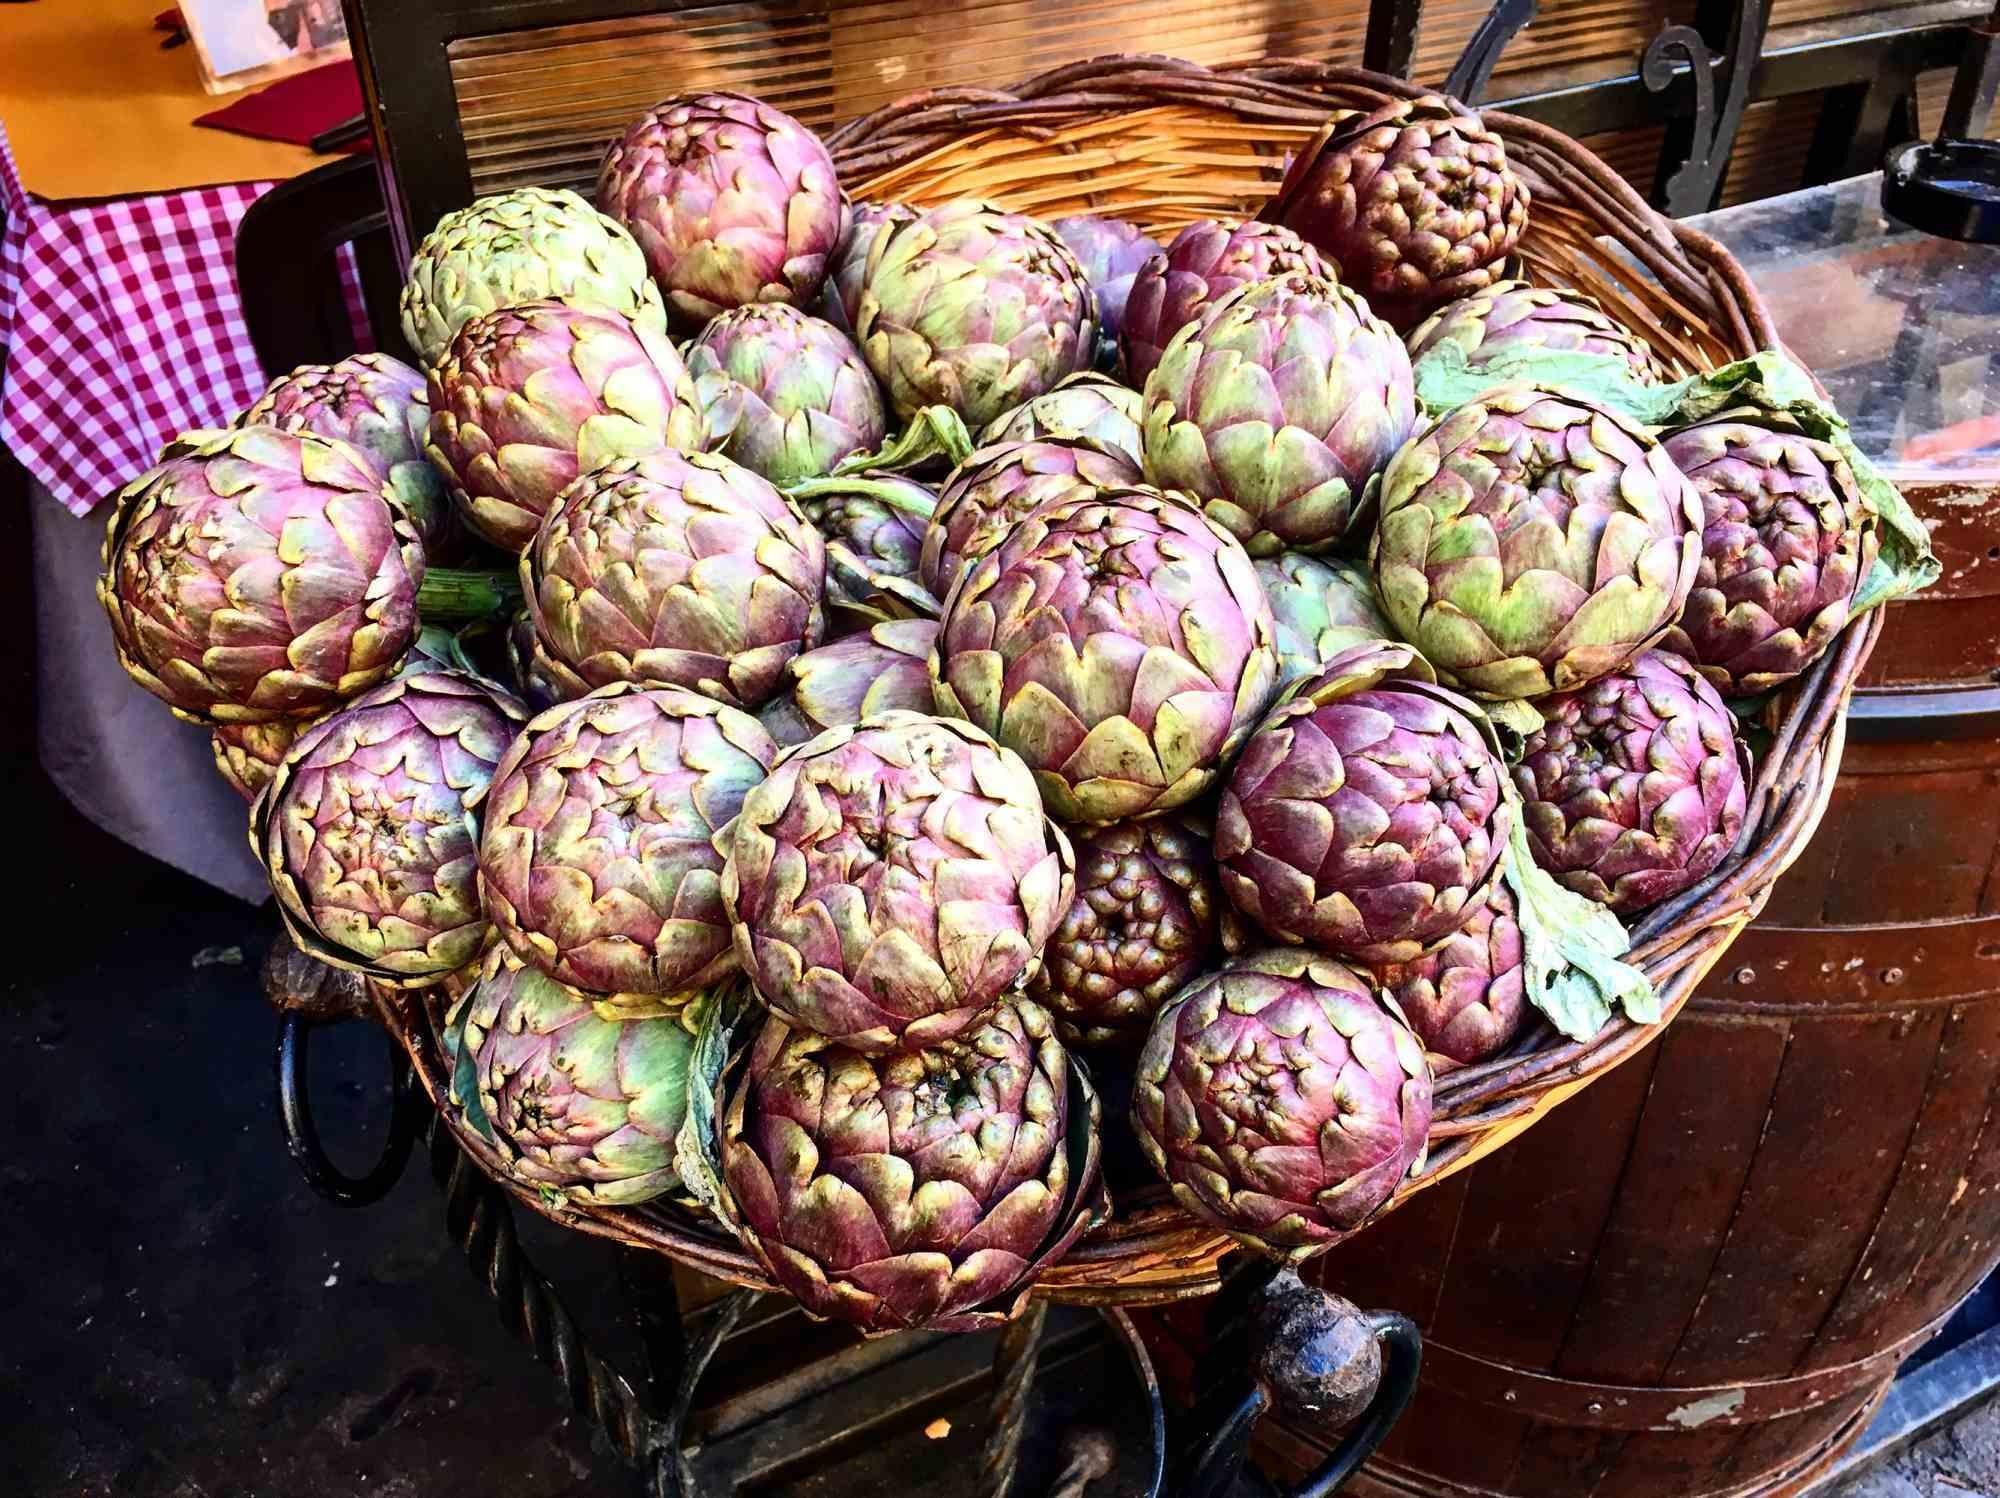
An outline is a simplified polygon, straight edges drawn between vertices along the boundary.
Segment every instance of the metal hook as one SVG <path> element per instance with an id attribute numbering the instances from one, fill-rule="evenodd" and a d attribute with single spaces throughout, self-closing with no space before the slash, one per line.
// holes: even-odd
<path id="1" fill-rule="evenodd" d="M 1517 34 L 1535 19 L 1538 9 L 1537 0 L 1498 0 L 1492 10 L 1481 20 L 1442 85 L 1442 92 L 1466 105 L 1473 105 L 1484 90 L 1502 53 Z"/>
<path id="2" fill-rule="evenodd" d="M 320 1143 L 310 1103 L 308 1064 L 310 1022 L 289 1011 L 280 1016 L 275 1052 L 279 1110 L 289 1153 L 310 1187 L 330 1202 L 348 1208 L 370 1205 L 385 1196 L 401 1177 L 418 1130 L 419 1105 L 406 1059 L 391 1040 L 390 1081 L 391 1112 L 388 1136 L 376 1164 L 362 1177 L 349 1176 L 332 1163 Z"/>

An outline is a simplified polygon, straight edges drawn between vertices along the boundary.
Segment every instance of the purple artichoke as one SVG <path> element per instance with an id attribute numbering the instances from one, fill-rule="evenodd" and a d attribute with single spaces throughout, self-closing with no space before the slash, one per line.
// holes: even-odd
<path id="1" fill-rule="evenodd" d="M 1144 405 L 1138 392 L 1102 374 L 1088 371 L 1068 377 L 1051 390 L 996 420 L 980 436 L 982 448 L 1005 442 L 1029 442 L 1047 439 L 1086 438 L 1129 456 L 1136 472 L 1142 461 L 1141 423 Z"/>
<path id="2" fill-rule="evenodd" d="M 1206 964 L 1217 948 L 1220 898 L 1206 830 L 1168 818 L 1118 823 L 1081 834 L 1076 843 L 1077 895 L 1045 951 L 1043 968 L 1029 992 L 1052 1010 L 1065 1039 L 1086 1046 L 1139 1040 L 1159 1008 Z"/>
<path id="3" fill-rule="evenodd" d="M 1246 745 L 1227 782 L 1217 811 L 1214 848 L 1224 889 L 1234 907 L 1278 941 L 1297 942 L 1367 962 L 1409 961 L 1465 924 L 1497 882 L 1511 824 L 1500 764 L 1469 702 L 1423 679 L 1423 662 L 1406 646 L 1378 643 L 1341 655 L 1266 719 Z"/>
<path id="4" fill-rule="evenodd" d="M 1358 297 L 1332 281 L 1292 273 L 1242 288 L 1214 303 L 1200 322 L 1176 333 L 1145 385 L 1144 439 L 1147 476 L 1156 485 L 1193 494 L 1211 518 L 1241 540 L 1253 556 L 1328 549 L 1346 534 L 1361 507 L 1369 482 L 1410 435 L 1417 416 L 1410 362 L 1401 340 Z"/>
<path id="5" fill-rule="evenodd" d="M 211 745 L 216 766 L 223 779 L 248 802 L 252 802 L 269 782 L 299 734 L 308 726 L 307 720 L 283 719 L 265 723 L 227 724 L 212 730 Z M 928 691 L 928 674 L 924 677 Z"/>
<path id="6" fill-rule="evenodd" d="M 307 432 L 348 443 L 374 462 L 386 481 L 390 497 L 416 530 L 428 560 L 442 556 L 456 529 L 445 483 L 424 454 L 430 413 L 424 375 L 386 354 L 355 355 L 331 365 L 306 365 L 273 382 L 236 425 L 240 427 L 265 425 L 289 432 Z"/>
<path id="7" fill-rule="evenodd" d="M 1523 818 L 1536 862 L 1568 887 L 1626 916 L 1688 889 L 1712 871 L 1733 847 L 1745 818 L 1747 794 L 1732 718 L 1712 686 L 1688 663 L 1664 651 L 1649 651 L 1621 670 L 1540 703 L 1545 725 L 1527 739 L 1514 774 L 1523 799 Z"/>
<path id="8" fill-rule="evenodd" d="M 571 696 L 618 681 L 687 687 L 731 705 L 753 710 L 781 688 L 786 663 L 821 640 L 825 547 L 820 537 L 779 491 L 747 469 L 716 455 L 664 451 L 599 467 L 566 489 L 521 559 L 521 577 L 542 668 Z"/>
<path id="9" fill-rule="evenodd" d="M 937 501 L 933 490 L 898 473 L 870 471 L 796 485 L 790 493 L 827 541 L 828 561 L 826 596 L 834 634 L 859 625 L 864 628 L 885 619 L 916 618 L 936 619 L 940 603 L 917 581 L 922 548 Z"/>
<path id="10" fill-rule="evenodd" d="M 1137 483 L 1139 467 L 1121 451 L 1084 438 L 1050 438 L 1041 440 L 995 443 L 976 450 L 955 468 L 942 487 L 924 542 L 918 580 L 937 597 L 944 600 L 968 564 L 998 544 L 1030 513 L 1048 503 L 1091 497 L 1103 490 Z"/>
<path id="11" fill-rule="evenodd" d="M 522 701 L 536 714 L 570 698 L 567 690 L 536 657 L 533 617 L 525 608 L 514 614 L 508 625 L 504 645 L 510 679 Z"/>
<path id="12" fill-rule="evenodd" d="M 719 888 L 723 859 L 716 836 L 734 818 L 749 790 L 767 775 L 778 750 L 756 718 L 681 688 L 643 690 L 620 684 L 537 716 L 500 761 L 485 799 L 479 856 L 481 888 L 492 924 L 522 959 L 623 1014 L 675 1009 L 734 969 L 735 961 Z"/>
<path id="13" fill-rule="evenodd" d="M 1519 280 L 1504 280 L 1446 304 L 1409 334 L 1407 344 L 1412 363 L 1434 350 L 1452 344 L 1462 351 L 1467 369 L 1475 369 L 1542 351 L 1598 354 L 1623 360 L 1632 379 L 1643 385 L 1659 384 L 1671 377 L 1648 343 L 1607 316 L 1593 298 L 1575 290 L 1539 288 Z"/>
<path id="14" fill-rule="evenodd" d="M 1163 253 L 1161 246 L 1133 224 L 1120 220 L 1089 215 L 1074 215 L 1052 221 L 1050 226 L 1077 258 L 1095 295 L 1100 335 L 1114 341 L 1118 338 L 1125 308 L 1135 277 L 1153 256 Z"/>
<path id="15" fill-rule="evenodd" d="M 558 496 L 577 477 L 611 461 L 665 449 L 700 450 L 707 439 L 693 384 L 667 337 L 617 316 L 544 301 L 504 309 L 466 322 L 430 376 L 429 455 L 444 473 L 460 509 L 474 529 L 504 551 L 524 549 Z"/>
<path id="16" fill-rule="evenodd" d="M 1163 255 L 1148 261 L 1136 276 L 1125 305 L 1120 344 L 1126 378 L 1135 388 L 1142 388 L 1175 334 L 1204 315 L 1208 305 L 1240 287 L 1292 272 L 1323 278 L 1332 275 L 1316 252 L 1288 228 L 1254 221 L 1235 226 L 1205 219 L 1180 230 Z"/>
<path id="17" fill-rule="evenodd" d="M 714 319 L 686 352 L 712 448 L 782 487 L 826 475 L 853 453 L 875 451 L 886 436 L 886 417 L 879 389 L 858 351 L 838 328 L 787 305 L 776 303 L 739 308 Z"/>
<path id="18" fill-rule="evenodd" d="M 416 592 L 425 570 L 421 544 L 379 475 L 355 448 L 312 435 L 258 427 L 188 434 L 166 448 L 160 465 L 119 492 L 107 530 L 98 594 L 109 617 L 120 662 L 132 679 L 188 720 L 214 726 L 311 718 L 390 677 L 417 635 Z"/>
<path id="19" fill-rule="evenodd" d="M 764 1002 L 783 1019 L 871 1054 L 933 1045 L 966 1031 L 1002 995 L 1034 975 L 1043 948 L 1074 894 L 1070 845 L 1043 813 L 1033 780 L 1019 759 L 967 724 L 890 711 L 826 733 L 781 757 L 774 772 L 746 798 L 729 847 L 722 888 L 739 956 Z"/>
<path id="20" fill-rule="evenodd" d="M 812 1314 L 851 1322 L 869 1334 L 916 1328 L 976 1330 L 998 1325 L 1022 1310 L 1037 1272 L 1058 1259 L 1093 1220 L 1098 1203 L 1097 1104 L 1080 1071 L 1071 1066 L 1045 1011 L 1020 999 L 1004 999 L 963 1037 L 874 1059 L 774 1019 L 760 1030 L 722 1122 L 721 1161 L 740 1236 L 768 1272 Z"/>
<path id="21" fill-rule="evenodd" d="M 1524 385 L 1498 388 L 1447 414 L 1400 449 L 1383 474 L 1370 562 L 1382 611 L 1402 638 L 1413 643 L 1449 683 L 1488 698 L 1526 698 L 1575 687 L 1620 666 L 1663 636 L 1686 602 L 1700 563 L 1700 497 L 1660 445 L 1626 418 L 1571 394 Z"/>
<path id="22" fill-rule="evenodd" d="M 901 203 L 860 203 L 852 206 L 847 228 L 830 263 L 828 277 L 819 303 L 820 315 L 845 332 L 852 333 L 868 257 L 879 227 L 885 222 L 908 223 L 919 217 L 919 210 Z"/>
<path id="23" fill-rule="evenodd" d="M 1399 330 L 1408 330 L 1444 302 L 1483 290 L 1505 275 L 1504 265 L 1526 227 L 1531 196 L 1507 163 L 1504 145 L 1477 116 L 1449 98 L 1433 95 L 1389 101 L 1371 113 L 1330 122 L 1320 139 L 1295 159 L 1265 212 L 1272 221 L 1289 226 L 1339 268 L 1341 280 L 1365 297 L 1376 314 Z"/>
<path id="24" fill-rule="evenodd" d="M 1257 1251 L 1293 1261 L 1309 1257 L 1363 1226 L 1422 1159 L 1432 1114 L 1432 1081 L 1417 1038 L 1361 975 L 1329 957 L 1291 947 L 1242 958 L 1196 981 L 1157 1015 L 1139 1061 L 1131 1118 L 1139 1143 L 1179 1203 Z"/>
<path id="25" fill-rule="evenodd" d="M 928 661 L 939 630 L 935 621 L 924 619 L 887 620 L 796 657 L 790 665 L 791 689 L 771 701 L 760 716 L 771 735 L 782 747 L 804 742 L 831 728 L 851 727 L 880 713 L 897 710 L 929 714 L 933 703 Z"/>
<path id="26" fill-rule="evenodd" d="M 597 206 L 628 227 L 639 244 L 676 325 L 692 331 L 731 308 L 769 301 L 809 307 L 820 290 L 843 227 L 844 206 L 832 162 L 819 138 L 791 116 L 738 93 L 715 92 L 667 100 L 640 117 L 607 152 L 597 183 Z"/>
<path id="27" fill-rule="evenodd" d="M 855 336 L 898 416 L 906 420 L 924 406 L 949 406 L 976 429 L 1091 364 L 1095 345 L 1092 297 L 1081 267 L 1056 234 L 1033 219 L 969 199 L 943 205 L 879 233 L 870 250 L 854 318 Z"/>
<path id="28" fill-rule="evenodd" d="M 1526 1014 L 1523 943 L 1512 894 L 1504 880 L 1495 883 L 1483 907 L 1437 949 L 1404 964 L 1386 964 L 1376 973 L 1429 1053 L 1434 1071 L 1479 1062 L 1499 1052 L 1514 1038 Z"/>
<path id="29" fill-rule="evenodd" d="M 424 986 L 476 959 L 488 932 L 476 885 L 475 828 L 472 808 L 527 715 L 521 704 L 490 682 L 456 671 L 401 676 L 314 724 L 297 738 L 252 809 L 249 840 L 268 873 L 287 931 L 302 950 L 332 965 L 398 986 Z"/>
<path id="30" fill-rule="evenodd" d="M 1724 696 L 1756 695 L 1793 679 L 1822 655 L 1849 620 L 1854 597 L 1874 561 L 1879 545 L 1877 515 L 1838 448 L 1808 436 L 1783 416 L 1741 408 L 1697 423 L 1665 438 L 1666 454 L 1694 484 L 1704 507 L 1702 553 L 1696 580 L 1668 646 L 1689 657 Z"/>
<path id="31" fill-rule="evenodd" d="M 1352 647 L 1395 637 L 1375 602 L 1372 583 L 1366 572 L 1350 564 L 1287 552 L 1254 560 L 1254 567 L 1273 610 L 1281 685 L 1312 675 Z"/>
<path id="32" fill-rule="evenodd" d="M 1100 824 L 1169 811 L 1203 793 L 1243 742 L 1273 695 L 1276 665 L 1271 614 L 1247 555 L 1235 540 L 1179 501 L 1137 486 L 1108 489 L 1042 506 L 968 569 L 951 592 L 932 664 L 937 706 L 977 725 L 1026 759 L 1053 814 L 1063 821 Z"/>

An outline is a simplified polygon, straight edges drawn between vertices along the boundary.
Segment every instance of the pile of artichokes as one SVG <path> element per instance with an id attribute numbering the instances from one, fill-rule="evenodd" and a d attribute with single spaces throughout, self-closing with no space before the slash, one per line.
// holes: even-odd
<path id="1" fill-rule="evenodd" d="M 402 312 L 422 373 L 379 354 L 289 374 L 231 430 L 187 433 L 117 499 L 100 593 L 133 680 L 212 733 L 292 938 L 322 961 L 401 988 L 453 982 L 446 1047 L 461 1127 L 556 1210 L 673 1200 L 713 1215 L 808 1310 L 875 1330 L 991 1325 L 1112 1206 L 1100 1129 L 1125 1123 L 1177 1201 L 1256 1250 L 1301 1258 L 1366 1224 L 1424 1158 L 1435 1075 L 1578 1022 L 1546 995 L 1569 925 L 1610 929 L 1709 877 L 1743 834 L 1748 761 L 1725 701 L 1801 673 L 1849 619 L 1876 547 L 1876 513 L 1839 452 L 1775 413 L 1746 405 L 1662 435 L 1583 391 L 1508 383 L 1450 411 L 1421 408 L 1411 358 L 1446 345 L 1470 367 L 1543 349 L 1607 353 L 1647 385 L 1670 377 L 1644 341 L 1576 293 L 1507 279 L 1529 204 L 1497 138 L 1450 100 L 1400 102 L 1334 129 L 1296 162 L 1265 223 L 1197 222 L 1163 249 L 1135 226 L 1085 216 L 1048 224 L 985 202 L 851 203 L 813 132 L 755 99 L 711 93 L 664 101 L 610 148 L 596 193 L 509 191 L 447 218 L 418 247 Z M 1091 1065 L 1132 1089 L 1102 1105 Z"/>

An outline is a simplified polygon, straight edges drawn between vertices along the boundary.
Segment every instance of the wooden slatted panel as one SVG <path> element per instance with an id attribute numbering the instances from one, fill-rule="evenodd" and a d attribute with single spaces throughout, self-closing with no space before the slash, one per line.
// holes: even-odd
<path id="1" fill-rule="evenodd" d="M 1939 130 L 1952 85 L 1954 74 L 1952 70 L 1942 69 L 1918 75 L 1918 133 L 1920 138 L 1931 138 Z M 1996 100 L 1996 105 L 1981 133 L 1992 139 L 2000 129 L 2000 100 Z"/>
<path id="2" fill-rule="evenodd" d="M 1118 51 L 1160 52 L 1212 65 L 1281 55 L 1359 63 L 1366 31 L 1367 0 L 1259 0 L 1219 7 L 1210 0 L 967 0 L 944 13 L 922 0 L 858 1 L 809 7 L 782 4 L 713 6 L 681 13 L 517 32 L 453 43 L 450 61 L 476 194 L 529 184 L 582 186 L 592 181 L 605 146 L 631 119 L 663 96 L 701 88 L 727 88 L 754 94 L 819 127 L 880 108 L 917 89 L 1021 78 L 1069 62 Z"/>
<path id="3" fill-rule="evenodd" d="M 1804 185 L 1806 165 L 1823 105 L 1822 95 L 1805 94 L 1753 104 L 1745 108 L 1718 203 L 1723 207 L 1794 191 Z"/>
<path id="4" fill-rule="evenodd" d="M 1651 195 L 1666 134 L 1665 125 L 1650 125 L 1629 130 L 1588 135 L 1579 138 L 1579 143 L 1594 153 L 1642 194 Z"/>

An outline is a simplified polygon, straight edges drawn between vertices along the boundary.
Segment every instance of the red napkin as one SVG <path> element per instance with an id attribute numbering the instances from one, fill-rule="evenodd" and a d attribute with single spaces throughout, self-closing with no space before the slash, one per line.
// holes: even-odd
<path id="1" fill-rule="evenodd" d="M 358 74 L 352 60 L 340 60 L 288 77 L 196 119 L 193 123 L 257 138 L 308 146 L 313 137 L 361 113 L 363 106 Z M 372 142 L 366 134 L 342 149 L 360 153 L 372 149 Z"/>

